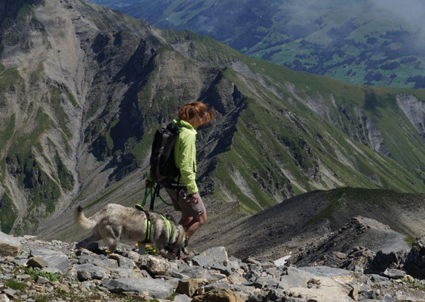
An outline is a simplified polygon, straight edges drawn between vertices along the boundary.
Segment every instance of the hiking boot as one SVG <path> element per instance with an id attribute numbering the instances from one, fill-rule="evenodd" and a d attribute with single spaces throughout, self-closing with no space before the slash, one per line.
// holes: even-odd
<path id="1" fill-rule="evenodd" d="M 181 251 L 184 255 L 188 256 L 186 255 L 189 255 L 190 252 L 189 251 L 187 248 L 187 246 L 186 246 L 182 248 L 181 247 Z"/>
<path id="2" fill-rule="evenodd" d="M 179 260 L 186 261 L 193 260 L 191 259 L 195 256 L 194 252 L 187 252 L 187 254 L 185 253 L 180 253 L 180 255 L 176 258 Z"/>

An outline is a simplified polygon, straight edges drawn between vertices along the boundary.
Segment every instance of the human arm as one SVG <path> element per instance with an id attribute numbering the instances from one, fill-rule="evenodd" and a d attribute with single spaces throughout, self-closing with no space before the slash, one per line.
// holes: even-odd
<path id="1" fill-rule="evenodd" d="M 193 194 L 199 192 L 196 183 L 196 173 L 195 169 L 196 155 L 196 134 L 192 132 L 184 131 L 187 133 L 182 133 L 179 141 L 178 155 L 176 160 L 176 164 L 180 171 L 180 179 L 186 186 L 189 194 Z"/>

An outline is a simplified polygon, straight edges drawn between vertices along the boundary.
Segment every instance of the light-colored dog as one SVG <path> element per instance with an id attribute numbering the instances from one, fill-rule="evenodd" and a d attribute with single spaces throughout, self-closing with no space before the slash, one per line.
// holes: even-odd
<path id="1" fill-rule="evenodd" d="M 146 233 L 146 222 L 147 217 L 145 213 L 134 208 L 125 207 L 117 204 L 109 204 L 94 215 L 89 220 L 84 214 L 81 207 L 78 207 L 75 217 L 78 224 L 85 229 L 92 229 L 92 235 L 80 242 L 77 246 L 85 247 L 93 241 L 106 240 L 110 251 L 114 252 L 121 239 L 125 239 L 139 242 L 139 247 L 143 250 L 144 244 L 140 243 L 145 239 Z M 149 216 L 152 223 L 152 234 L 151 238 L 153 243 L 156 247 L 159 254 L 170 259 L 174 259 L 181 248 L 183 248 L 187 239 L 184 229 L 182 225 L 176 225 L 173 220 L 169 220 L 172 226 L 172 235 L 170 233 L 165 220 L 163 216 L 149 211 Z"/>

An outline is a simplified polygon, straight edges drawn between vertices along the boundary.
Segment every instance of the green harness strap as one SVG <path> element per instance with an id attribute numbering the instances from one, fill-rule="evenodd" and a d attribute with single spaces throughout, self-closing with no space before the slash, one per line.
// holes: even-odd
<path id="1" fill-rule="evenodd" d="M 152 243 L 152 235 L 153 231 L 152 230 L 153 224 L 148 214 L 147 216 L 145 211 L 146 218 L 145 223 L 145 229 L 146 231 L 144 240 L 140 243 Z M 163 219 L 166 225 L 167 229 L 167 233 L 168 241 L 173 235 L 173 227 L 170 221 L 166 218 L 163 215 L 159 214 Z"/>
<path id="2" fill-rule="evenodd" d="M 152 241 L 152 224 L 151 220 L 147 218 L 145 221 L 145 229 L 146 231 L 144 241 L 143 239 L 142 243 L 151 243 Z"/>
<path id="3" fill-rule="evenodd" d="M 141 203 L 140 204 L 136 204 L 135 207 L 141 211 L 144 211 L 144 208 L 148 198 L 150 194 L 151 197 L 151 211 L 153 211 L 153 203 L 156 196 L 155 195 L 155 190 L 151 187 L 152 188 L 145 187 L 144 197 Z M 157 195 L 163 203 L 167 205 L 172 206 L 172 204 L 171 203 L 167 203 L 159 194 L 159 191 Z"/>
<path id="4" fill-rule="evenodd" d="M 145 211 L 144 207 L 146 203 L 149 196 L 150 195 L 154 198 L 153 188 L 150 188 L 146 187 L 145 190 L 144 197 L 141 203 L 140 204 L 136 204 L 135 207 L 139 210 L 144 212 L 146 216 L 145 224 L 145 228 L 146 232 L 145 237 L 142 243 L 152 243 L 152 232 L 153 234 L 152 228 L 153 226 L 150 217 L 149 213 Z M 173 227 L 170 221 L 162 215 L 160 214 L 166 224 L 168 240 L 173 236 Z M 172 205 L 166 202 L 165 202 L 163 198 L 158 194 L 159 197 L 165 204 L 170 205 Z M 150 205 L 153 206 L 153 203 Z"/>
<path id="5" fill-rule="evenodd" d="M 162 215 L 160 215 L 164 220 L 166 224 L 167 228 L 168 240 L 172 237 L 173 233 L 173 227 L 170 221 Z"/>

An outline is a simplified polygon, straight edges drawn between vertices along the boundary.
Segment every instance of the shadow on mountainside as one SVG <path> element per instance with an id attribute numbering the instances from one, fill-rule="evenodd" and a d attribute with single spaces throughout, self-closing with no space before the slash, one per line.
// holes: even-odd
<path id="1" fill-rule="evenodd" d="M 280 204 L 259 213 L 249 218 L 231 219 L 216 214 L 200 232 L 192 244 L 204 248 L 220 245 L 226 246 L 231 254 L 241 258 L 253 256 L 277 259 L 291 252 L 296 252 L 301 249 L 306 249 L 345 225 L 355 216 L 364 216 L 360 219 L 371 231 L 363 237 L 343 238 L 352 246 L 353 244 L 365 246 L 375 252 L 382 249 L 401 250 L 407 247 L 407 243 L 412 241 L 414 237 L 420 236 L 425 228 L 425 223 L 422 218 L 425 211 L 424 194 L 407 194 L 384 190 L 375 190 L 348 188 L 342 188 L 328 191 L 314 191 L 286 200 Z M 373 240 L 373 236 L 385 238 L 389 240 Z M 210 209 L 213 213 L 220 213 L 219 209 Z M 394 244 L 389 242 L 397 239 Z"/>

